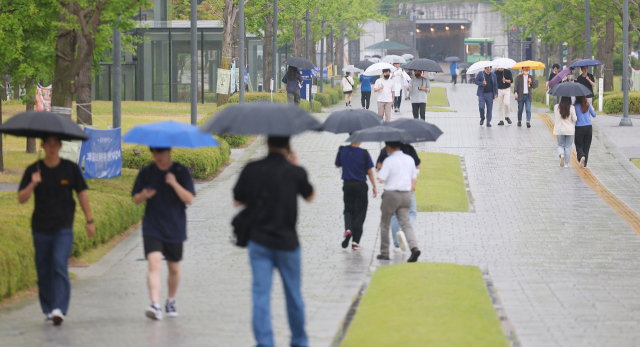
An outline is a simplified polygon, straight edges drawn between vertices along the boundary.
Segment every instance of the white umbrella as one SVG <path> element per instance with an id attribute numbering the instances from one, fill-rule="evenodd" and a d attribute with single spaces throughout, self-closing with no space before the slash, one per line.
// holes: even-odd
<path id="1" fill-rule="evenodd" d="M 516 61 L 512 59 L 506 58 L 497 58 L 493 60 L 493 66 L 494 68 L 498 68 L 511 69 L 516 63 Z"/>
<path id="2" fill-rule="evenodd" d="M 491 61 L 478 61 L 470 66 L 467 71 L 467 74 L 475 74 L 482 71 L 487 67 L 492 67 L 494 63 Z"/>
<path id="3" fill-rule="evenodd" d="M 406 61 L 403 57 L 395 55 L 387 55 L 382 59 L 382 63 L 383 62 L 391 64 L 399 63 L 402 64 L 406 63 Z"/>
<path id="4" fill-rule="evenodd" d="M 350 72 L 354 73 L 357 72 L 361 72 L 361 69 L 354 67 L 354 65 L 348 65 L 341 70 L 344 72 Z"/>
<path id="5" fill-rule="evenodd" d="M 389 69 L 393 73 L 396 69 L 394 66 L 388 63 L 381 62 L 379 63 L 375 63 L 365 70 L 364 75 L 371 76 L 378 76 L 382 74 L 382 70 L 385 69 Z"/>
<path id="6" fill-rule="evenodd" d="M 411 54 L 403 54 L 401 57 L 406 60 L 410 60 L 414 58 L 415 57 Z"/>

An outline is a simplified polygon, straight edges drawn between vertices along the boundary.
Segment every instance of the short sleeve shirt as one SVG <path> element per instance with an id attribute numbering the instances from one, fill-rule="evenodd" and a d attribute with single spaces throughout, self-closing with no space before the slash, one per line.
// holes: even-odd
<path id="1" fill-rule="evenodd" d="M 373 82 L 373 78 L 372 76 L 360 75 L 359 79 L 361 83 L 361 91 L 364 92 L 371 92 L 371 82 Z"/>
<path id="2" fill-rule="evenodd" d="M 335 165 L 342 168 L 342 179 L 346 181 L 349 180 L 357 180 L 366 182 L 366 177 L 367 171 L 373 167 L 373 163 L 369 153 L 362 149 L 362 148 L 350 146 L 340 147 L 336 158 Z"/>
<path id="3" fill-rule="evenodd" d="M 374 87 L 376 89 L 384 85 L 384 89 L 378 91 L 377 102 L 394 102 L 392 92 L 395 92 L 395 82 L 391 78 L 385 80 L 383 76 L 376 81 Z"/>
<path id="4" fill-rule="evenodd" d="M 594 96 L 593 91 L 593 87 L 589 81 L 588 82 L 587 78 L 581 75 L 576 79 L 576 83 L 577 82 L 584 85 L 590 92 L 591 93 L 585 97 L 591 98 Z M 588 73 L 587 72 L 587 77 L 592 81 L 594 81 L 594 78 L 592 74 Z"/>
<path id="5" fill-rule="evenodd" d="M 409 156 L 400 151 L 396 151 L 384 160 L 381 170 L 377 173 L 379 178 L 385 181 L 385 191 L 399 191 L 406 192 L 411 191 L 412 185 L 412 179 L 417 179 L 418 172 L 414 164 L 414 160 Z"/>
<path id="6" fill-rule="evenodd" d="M 33 232 L 41 234 L 53 234 L 63 229 L 72 228 L 75 212 L 76 203 L 73 197 L 73 190 L 79 193 L 87 189 L 87 185 L 77 164 L 62 158 L 57 167 L 51 168 L 47 167 L 43 161 L 38 161 L 27 168 L 19 186 L 19 191 L 24 189 L 32 182 L 32 174 L 40 170 L 42 181 L 38 184 L 34 190 L 35 200 L 35 205 L 32 217 L 32 228 Z"/>
<path id="7" fill-rule="evenodd" d="M 174 162 L 170 169 L 166 171 L 161 170 L 154 164 L 144 167 L 140 170 L 133 187 L 132 192 L 132 196 L 141 192 L 144 188 L 156 189 L 156 194 L 147 200 L 142 224 L 143 236 L 148 236 L 156 238 L 167 243 L 181 243 L 187 240 L 186 227 L 186 205 L 179 197 L 172 186 L 166 183 L 166 175 L 170 172 L 174 174 L 178 183 L 185 189 L 195 195 L 195 191 L 193 181 L 189 171 L 185 166 Z"/>
<path id="8" fill-rule="evenodd" d="M 309 182 L 306 171 L 301 167 L 289 163 L 283 155 L 278 153 L 271 153 L 264 159 L 249 163 L 242 172 L 233 190 L 234 200 L 256 209 L 254 224 L 250 231 L 249 240 L 272 249 L 294 251 L 299 245 L 296 229 L 297 217 L 297 195 L 307 198 L 313 194 L 313 188 Z"/>

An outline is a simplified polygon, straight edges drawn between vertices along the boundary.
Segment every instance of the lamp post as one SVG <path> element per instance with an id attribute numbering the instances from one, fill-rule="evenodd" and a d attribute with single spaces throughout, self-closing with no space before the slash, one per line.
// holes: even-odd
<path id="1" fill-rule="evenodd" d="M 590 24 L 590 7 L 589 0 L 585 0 L 585 15 L 586 29 L 585 33 L 586 41 L 586 49 L 587 59 L 591 59 L 592 55 Z M 588 66 L 588 72 L 590 73 L 592 72 L 592 68 Z"/>
<path id="2" fill-rule="evenodd" d="M 320 93 L 324 92 L 323 91 L 323 73 L 324 63 L 323 59 L 324 55 L 324 47 L 325 39 L 324 30 L 325 18 L 323 14 L 323 18 L 321 28 L 321 36 L 322 34 L 321 41 L 321 46 L 320 67 L 319 75 L 320 87 Z"/>
<path id="3" fill-rule="evenodd" d="M 309 59 L 309 42 L 310 38 L 309 15 L 309 11 L 307 8 L 306 12 L 305 21 L 306 21 L 305 46 L 305 57 L 308 61 Z"/>
<path id="4" fill-rule="evenodd" d="M 191 19 L 190 31 L 191 71 L 190 96 L 191 110 L 191 125 L 197 125 L 197 86 L 198 80 L 197 76 L 198 70 L 197 43 L 197 0 L 190 0 L 190 13 Z"/>
<path id="5" fill-rule="evenodd" d="M 623 89 L 623 117 L 620 122 L 619 126 L 632 126 L 631 118 L 630 120 L 629 115 L 629 87 L 628 83 L 629 73 L 629 40 L 628 36 L 629 20 L 628 0 L 624 0 L 623 3 L 623 72 L 623 81 L 622 85 Z"/>
<path id="6" fill-rule="evenodd" d="M 274 82 L 273 87 L 275 90 L 277 83 L 277 66 L 278 62 L 277 55 L 278 57 L 277 46 L 278 20 L 278 0 L 273 0 L 274 4 L 273 3 L 274 8 L 273 13 L 273 36 L 272 51 L 273 49 L 272 56 L 272 78 Z"/>
<path id="7" fill-rule="evenodd" d="M 114 27 L 113 36 L 113 115 L 112 121 L 114 129 L 121 127 L 121 77 L 122 72 L 121 65 L 121 31 L 116 27 Z"/>
<path id="8" fill-rule="evenodd" d="M 244 26 L 245 15 L 244 4 L 244 0 L 240 0 L 239 3 L 239 60 L 239 66 L 240 64 L 239 73 L 239 104 L 244 104 L 244 95 L 245 87 L 244 78 L 245 60 L 245 41 L 244 37 L 245 33 Z M 204 47 L 201 48 L 204 49 Z"/>

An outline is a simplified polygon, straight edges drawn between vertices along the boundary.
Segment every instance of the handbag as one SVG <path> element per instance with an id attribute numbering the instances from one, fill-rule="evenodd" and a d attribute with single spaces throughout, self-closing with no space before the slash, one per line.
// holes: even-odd
<path id="1" fill-rule="evenodd" d="M 455 70 L 456 75 L 459 75 L 460 74 L 460 70 L 461 69 L 457 68 Z"/>

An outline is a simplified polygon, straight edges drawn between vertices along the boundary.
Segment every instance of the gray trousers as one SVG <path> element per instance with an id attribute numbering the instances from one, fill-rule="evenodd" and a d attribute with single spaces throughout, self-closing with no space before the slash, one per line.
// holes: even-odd
<path id="1" fill-rule="evenodd" d="M 301 98 L 300 93 L 301 92 L 297 91 L 293 93 L 289 92 L 287 94 L 288 99 L 288 103 L 295 106 L 299 106 Z"/>
<path id="2" fill-rule="evenodd" d="M 412 202 L 412 194 L 408 191 L 385 191 L 382 196 L 381 213 L 382 211 L 381 224 L 381 254 L 388 256 L 390 243 L 389 236 L 390 223 L 393 215 L 396 214 L 400 225 L 406 236 L 410 250 L 418 246 L 413 228 L 410 222 L 410 209 Z"/>

